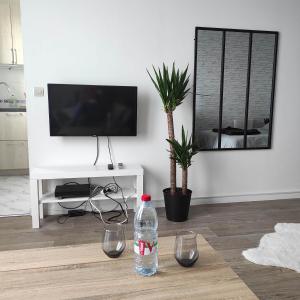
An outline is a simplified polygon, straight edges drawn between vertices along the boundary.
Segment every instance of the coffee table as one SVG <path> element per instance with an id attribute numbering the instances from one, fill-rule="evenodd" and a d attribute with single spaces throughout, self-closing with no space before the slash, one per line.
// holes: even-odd
<path id="1" fill-rule="evenodd" d="M 159 272 L 153 277 L 142 277 L 134 273 L 132 241 L 127 241 L 127 246 L 122 256 L 116 259 L 110 259 L 102 252 L 100 243 L 18 250 L 0 252 L 0 299 L 117 299 L 208 299 L 258 299 L 255 295 L 238 276 L 224 261 L 221 255 L 214 250 L 200 234 L 197 238 L 200 255 L 198 260 L 192 268 L 186 268 L 179 266 L 174 257 L 174 236 L 159 238 Z"/>

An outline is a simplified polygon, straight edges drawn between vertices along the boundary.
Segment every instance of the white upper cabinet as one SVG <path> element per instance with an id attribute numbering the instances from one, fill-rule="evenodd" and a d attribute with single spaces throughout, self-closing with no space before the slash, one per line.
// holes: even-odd
<path id="1" fill-rule="evenodd" d="M 15 64 L 23 64 L 23 48 L 22 39 L 21 22 L 20 1 L 21 0 L 10 0 L 11 6 L 10 4 L 11 10 L 12 31 L 12 37 L 14 53 L 14 58 Z"/>
<path id="2" fill-rule="evenodd" d="M 23 64 L 23 55 L 22 38 L 21 27 L 20 4 L 20 0 L 0 0 L 0 64 L 21 65 Z"/>
<path id="3" fill-rule="evenodd" d="M 14 62 L 13 56 L 12 37 L 11 23 L 10 12 L 10 4 L 9 0 L 0 0 L 0 64 L 13 64 Z"/>

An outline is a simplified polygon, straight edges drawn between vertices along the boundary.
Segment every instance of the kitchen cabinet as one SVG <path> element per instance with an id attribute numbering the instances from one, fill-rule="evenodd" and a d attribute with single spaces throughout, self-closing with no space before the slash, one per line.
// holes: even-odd
<path id="1" fill-rule="evenodd" d="M 5 170 L 24 169 L 28 169 L 28 150 L 27 141 L 0 141 L 0 170 Z"/>
<path id="2" fill-rule="evenodd" d="M 0 140 L 9 141 L 22 141 L 27 140 L 27 131 L 26 112 L 19 112 L 15 111 L 17 112 L 0 112 Z"/>
<path id="3" fill-rule="evenodd" d="M 10 0 L 11 5 L 12 27 L 12 37 L 14 53 L 14 63 L 19 65 L 23 65 L 23 47 L 22 40 L 21 21 L 20 0 Z"/>
<path id="4" fill-rule="evenodd" d="M 22 40 L 21 27 L 20 4 L 20 0 L 0 0 L 0 64 L 9 65 L 23 65 L 23 51 Z"/>
<path id="5" fill-rule="evenodd" d="M 0 114 L 0 170 L 7 170 L 28 169 L 28 154 L 27 139 L 26 112 L 17 110 L 15 111 L 1 111 Z"/>
<path id="6" fill-rule="evenodd" d="M 0 0 L 0 63 L 3 64 L 13 64 L 13 56 L 11 27 L 10 12 L 10 5 L 9 1 L 5 0 Z"/>

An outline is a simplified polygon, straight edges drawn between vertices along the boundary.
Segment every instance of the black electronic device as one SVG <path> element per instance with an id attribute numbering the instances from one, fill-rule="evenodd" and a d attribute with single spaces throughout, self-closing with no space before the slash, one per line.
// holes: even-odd
<path id="1" fill-rule="evenodd" d="M 48 96 L 49 110 L 50 136 L 137 136 L 137 86 L 111 86 L 89 85 L 57 84 L 48 84 Z"/>
<path id="2" fill-rule="evenodd" d="M 90 184 L 67 184 L 63 185 L 60 185 L 56 186 L 55 191 L 55 197 L 63 199 L 66 198 L 88 197 L 90 196 Z"/>
<path id="3" fill-rule="evenodd" d="M 86 211 L 82 209 L 70 209 L 72 210 L 68 210 L 68 217 L 77 217 L 82 216 L 86 214 Z"/>
<path id="4" fill-rule="evenodd" d="M 108 170 L 113 170 L 114 168 L 113 164 L 108 164 Z"/>

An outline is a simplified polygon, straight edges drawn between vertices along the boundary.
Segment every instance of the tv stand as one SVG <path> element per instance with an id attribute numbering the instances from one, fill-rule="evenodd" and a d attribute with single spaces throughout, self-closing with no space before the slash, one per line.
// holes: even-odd
<path id="1" fill-rule="evenodd" d="M 54 191 L 50 193 L 43 193 L 43 186 L 42 184 L 43 180 L 73 179 L 80 178 L 94 178 L 109 177 L 116 176 L 114 177 L 135 176 L 136 178 L 135 188 L 124 188 L 123 190 L 125 198 L 135 198 L 136 200 L 134 206 L 135 211 L 138 206 L 139 206 L 143 192 L 143 177 L 144 171 L 141 165 L 126 164 L 121 168 L 116 167 L 112 170 L 108 170 L 107 165 L 92 166 L 88 165 L 69 166 L 41 167 L 35 167 L 30 170 L 31 209 L 32 221 L 32 228 L 40 228 L 40 219 L 43 219 L 43 205 L 48 203 L 81 202 L 89 199 L 87 197 L 60 199 L 54 197 Z M 96 201 L 107 199 L 104 195 L 99 195 L 92 199 Z M 114 198 L 122 199 L 121 193 L 114 194 Z"/>

